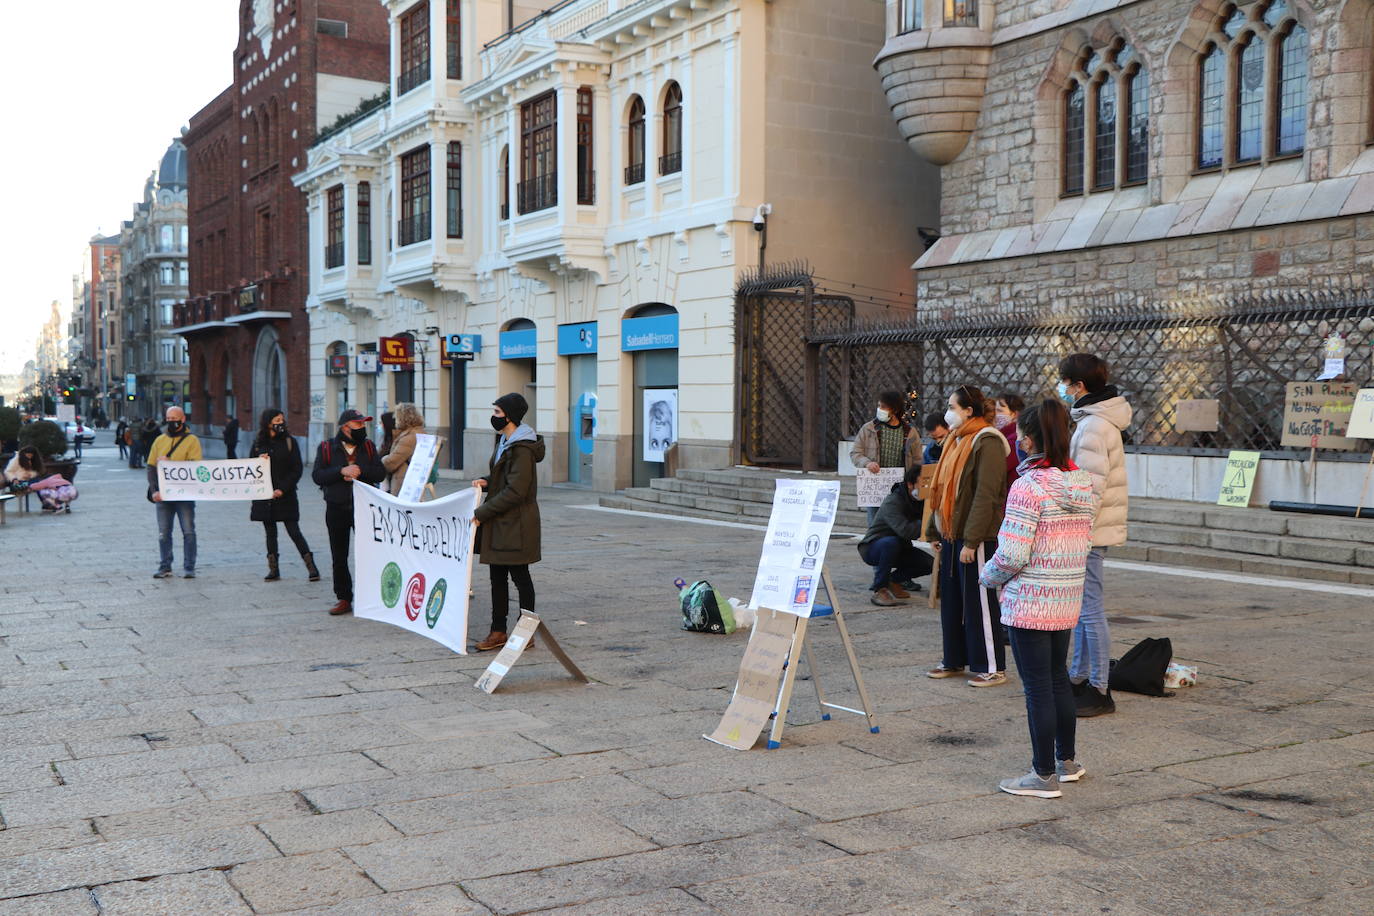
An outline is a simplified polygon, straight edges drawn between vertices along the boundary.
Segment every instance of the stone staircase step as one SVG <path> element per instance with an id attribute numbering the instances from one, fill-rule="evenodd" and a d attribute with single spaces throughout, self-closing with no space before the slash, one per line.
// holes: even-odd
<path id="1" fill-rule="evenodd" d="M 1111 548 L 1107 559 L 1129 560 L 1236 573 L 1242 573 L 1291 579 L 1316 580 L 1357 585 L 1374 585 L 1374 570 L 1281 557 L 1267 557 L 1206 548 L 1169 545 L 1151 545 L 1140 543 Z"/>

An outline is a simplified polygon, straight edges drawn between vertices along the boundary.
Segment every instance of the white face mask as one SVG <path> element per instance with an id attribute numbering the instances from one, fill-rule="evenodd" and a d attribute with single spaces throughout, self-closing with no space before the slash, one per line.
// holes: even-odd
<path id="1" fill-rule="evenodd" d="M 889 422 L 891 415 L 889 411 L 885 408 L 878 408 L 875 413 L 876 419 L 880 422 L 885 423 Z"/>
<path id="2" fill-rule="evenodd" d="M 1071 407 L 1075 403 L 1076 399 L 1069 391 L 1068 386 L 1065 382 L 1061 381 L 1056 385 L 1056 392 L 1059 398 Z"/>
<path id="3" fill-rule="evenodd" d="M 946 426 L 952 431 L 956 430 L 965 422 L 965 417 L 952 409 L 948 409 L 944 416 Z"/>

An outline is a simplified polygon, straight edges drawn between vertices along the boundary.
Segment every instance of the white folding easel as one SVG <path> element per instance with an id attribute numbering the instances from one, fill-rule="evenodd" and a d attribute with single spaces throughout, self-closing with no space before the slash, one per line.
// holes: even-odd
<path id="1" fill-rule="evenodd" d="M 827 710 L 836 710 L 864 716 L 867 720 L 871 734 L 879 732 L 849 633 L 840 610 L 837 596 L 827 566 L 823 566 L 821 576 L 830 604 L 814 603 L 810 617 L 799 619 L 786 662 L 776 704 L 771 717 L 772 725 L 767 744 L 768 749 L 777 749 L 780 745 L 801 654 L 805 649 L 809 673 L 815 690 L 823 721 L 832 718 Z M 819 672 L 810 643 L 806 640 L 809 620 L 833 616 L 835 620 L 863 708 L 857 709 L 827 702 L 822 691 Z"/>

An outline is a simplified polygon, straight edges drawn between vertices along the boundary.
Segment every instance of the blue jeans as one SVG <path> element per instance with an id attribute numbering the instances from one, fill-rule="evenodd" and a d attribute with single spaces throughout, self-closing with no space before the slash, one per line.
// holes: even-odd
<path id="1" fill-rule="evenodd" d="M 1080 683 L 1085 679 L 1104 692 L 1108 686 L 1110 651 L 1110 640 L 1103 595 L 1103 563 L 1108 548 L 1095 547 L 1088 553 L 1084 592 L 1079 620 L 1073 631 L 1074 645 L 1069 674 L 1073 680 Z"/>
<path id="2" fill-rule="evenodd" d="M 866 507 L 865 510 L 868 527 L 872 527 L 878 511 L 878 507 Z"/>
<path id="3" fill-rule="evenodd" d="M 1035 772 L 1044 778 L 1056 773 L 1056 760 L 1071 760 L 1075 758 L 1076 706 L 1065 667 L 1071 630 L 1044 631 L 1008 626 L 1007 631 L 1018 673 L 1024 689 Z"/>
<path id="4" fill-rule="evenodd" d="M 159 570 L 170 571 L 173 563 L 172 536 L 173 522 L 174 516 L 179 522 L 183 539 L 183 567 L 185 572 L 194 572 L 196 560 L 195 501 L 169 501 L 155 503 L 158 526 L 160 558 Z"/>
<path id="5" fill-rule="evenodd" d="M 904 582 L 930 573 L 932 564 L 928 560 L 923 563 L 924 553 L 897 536 L 890 535 L 879 538 L 867 545 L 862 555 L 865 563 L 874 567 L 874 576 L 871 590 L 876 591 L 889 585 L 893 579 Z"/>

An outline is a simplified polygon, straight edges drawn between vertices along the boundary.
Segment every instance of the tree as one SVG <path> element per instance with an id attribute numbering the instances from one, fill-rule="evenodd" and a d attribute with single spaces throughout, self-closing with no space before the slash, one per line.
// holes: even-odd
<path id="1" fill-rule="evenodd" d="M 44 420 L 40 420 L 20 428 L 18 437 L 21 447 L 30 445 L 34 446 L 45 459 L 59 457 L 66 451 L 67 441 L 65 430 L 55 422 Z"/>

